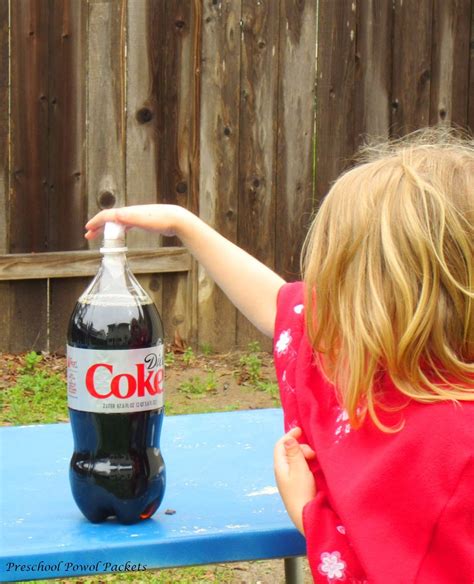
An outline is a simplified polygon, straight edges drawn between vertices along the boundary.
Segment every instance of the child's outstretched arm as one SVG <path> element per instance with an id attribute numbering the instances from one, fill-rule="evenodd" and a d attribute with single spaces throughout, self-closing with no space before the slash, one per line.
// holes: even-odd
<path id="1" fill-rule="evenodd" d="M 286 434 L 276 443 L 274 451 L 274 471 L 279 492 L 290 518 L 300 532 L 304 535 L 303 520 L 303 509 L 316 495 L 316 486 L 314 477 L 306 461 L 315 457 L 314 451 L 306 444 L 299 444 L 297 440 L 302 435 L 301 428 L 295 427 Z"/>
<path id="2" fill-rule="evenodd" d="M 114 221 L 130 227 L 139 227 L 157 232 L 163 235 L 179 237 L 184 244 L 239 310 L 265 335 L 272 337 L 276 312 L 276 301 L 279 288 L 284 284 L 284 280 L 271 270 L 246 252 L 219 234 L 194 214 L 184 208 L 174 205 L 154 204 L 103 210 L 91 219 L 86 226 L 87 232 L 85 236 L 88 240 L 96 238 L 106 221 Z"/>

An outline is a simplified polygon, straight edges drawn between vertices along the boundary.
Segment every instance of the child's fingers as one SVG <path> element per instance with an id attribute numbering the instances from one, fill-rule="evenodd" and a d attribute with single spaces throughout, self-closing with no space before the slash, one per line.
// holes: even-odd
<path id="1" fill-rule="evenodd" d="M 114 208 L 110 209 L 103 210 L 98 213 L 87 222 L 85 226 L 89 233 L 96 234 L 103 227 L 106 222 L 111 221 L 118 221 L 117 214 L 118 208 Z"/>
<path id="2" fill-rule="evenodd" d="M 300 445 L 296 439 L 292 437 L 287 437 L 283 443 L 285 464 L 286 466 L 286 480 L 305 480 L 310 475 L 312 477 L 307 461 L 303 453 L 303 451 Z M 278 477 L 277 479 L 277 485 L 278 483 Z"/>
<path id="3" fill-rule="evenodd" d="M 283 442 L 287 439 L 291 437 L 297 440 L 301 437 L 302 431 L 300 427 L 294 427 L 285 434 L 280 440 Z M 313 459 L 316 455 L 313 449 L 307 444 L 299 444 L 303 452 L 304 456 L 307 460 Z"/>
<path id="4" fill-rule="evenodd" d="M 306 460 L 311 460 L 315 458 L 316 454 L 314 450 L 307 444 L 300 444 L 300 447 Z"/>
<path id="5" fill-rule="evenodd" d="M 84 237 L 88 240 L 92 240 L 96 238 L 101 232 L 101 229 L 95 229 L 86 231 Z"/>
<path id="6" fill-rule="evenodd" d="M 283 436 L 281 440 L 285 440 L 287 438 L 292 437 L 296 439 L 300 438 L 302 434 L 302 432 L 301 428 L 296 426 L 292 428 Z"/>
<path id="7" fill-rule="evenodd" d="M 283 444 L 286 454 L 290 457 L 295 457 L 303 454 L 302 453 L 301 448 L 297 440 L 293 437 L 287 435 L 287 437 L 283 440 Z"/>
<path id="8" fill-rule="evenodd" d="M 110 221 L 120 223 L 125 226 L 126 231 L 130 230 L 133 226 L 141 226 L 148 227 L 147 221 L 147 217 L 142 217 L 135 207 L 131 207 L 127 208 L 116 208 L 104 210 L 100 212 L 89 220 L 84 228 L 86 228 L 85 239 L 92 240 L 102 233 L 105 223 Z"/>
<path id="9" fill-rule="evenodd" d="M 157 230 L 165 234 L 171 229 L 170 221 L 172 224 L 173 212 L 170 213 L 169 208 L 175 208 L 172 206 L 150 204 L 109 209 L 100 212 L 87 222 L 86 227 L 87 231 L 86 238 L 91 239 L 95 237 L 97 231 L 102 229 L 105 223 L 110 221 L 119 223 L 129 228 L 134 227 L 150 230 Z"/>
<path id="10" fill-rule="evenodd" d="M 302 434 L 301 428 L 295 426 L 277 441 L 274 451 L 274 464 L 276 472 L 288 472 L 290 465 L 296 468 L 299 464 L 302 468 L 306 469 L 307 465 L 307 460 L 313 459 L 316 455 L 312 448 L 306 444 L 299 444 L 298 440 Z"/>

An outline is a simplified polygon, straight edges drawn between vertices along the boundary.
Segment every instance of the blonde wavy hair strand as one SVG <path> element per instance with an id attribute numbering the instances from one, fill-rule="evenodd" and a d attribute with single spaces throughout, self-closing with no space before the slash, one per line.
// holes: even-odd
<path id="1" fill-rule="evenodd" d="M 474 210 L 474 141 L 458 132 L 444 128 L 432 128 L 419 131 L 400 140 L 368 146 L 361 152 L 359 164 L 341 176 L 332 187 L 316 215 L 305 242 L 302 258 L 307 310 L 306 329 L 317 359 L 328 380 L 333 383 L 354 427 L 360 426 L 367 412 L 382 431 L 396 431 L 383 425 L 377 413 L 377 406 L 383 407 L 376 390 L 379 375 L 388 374 L 399 391 L 408 398 L 421 402 L 474 400 L 473 228 Z"/>

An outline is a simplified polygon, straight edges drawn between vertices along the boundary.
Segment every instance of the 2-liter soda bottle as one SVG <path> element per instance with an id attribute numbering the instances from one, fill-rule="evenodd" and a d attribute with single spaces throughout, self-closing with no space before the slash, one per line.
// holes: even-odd
<path id="1" fill-rule="evenodd" d="M 151 517 L 161 503 L 165 488 L 165 466 L 160 448 L 160 435 L 164 413 L 163 392 L 164 371 L 163 364 L 163 326 L 156 307 L 130 271 L 126 257 L 125 236 L 123 227 L 114 223 L 105 224 L 102 264 L 96 276 L 77 302 L 69 322 L 67 348 L 68 406 L 74 441 L 74 450 L 70 463 L 70 482 L 75 502 L 86 518 L 93 522 L 101 522 L 110 516 L 116 516 L 121 523 L 129 524 Z"/>

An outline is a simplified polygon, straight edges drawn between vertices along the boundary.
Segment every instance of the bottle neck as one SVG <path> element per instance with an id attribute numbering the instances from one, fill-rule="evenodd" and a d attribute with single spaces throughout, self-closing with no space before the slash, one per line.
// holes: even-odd
<path id="1" fill-rule="evenodd" d="M 102 266 L 106 268 L 109 267 L 122 265 L 124 268 L 128 265 L 126 251 L 127 248 L 107 249 L 105 252 L 103 248 L 101 249 L 102 257 Z"/>
<path id="2" fill-rule="evenodd" d="M 145 304 L 151 301 L 148 295 L 143 289 L 132 273 L 129 267 L 124 247 L 111 248 L 101 249 L 102 255 L 102 259 L 100 268 L 96 276 L 79 300 L 84 303 L 94 297 L 101 298 L 101 303 L 111 305 L 126 304 L 130 302 L 131 297 L 136 304 Z"/>
<path id="3" fill-rule="evenodd" d="M 128 250 L 123 240 L 104 240 L 103 245 L 99 251 L 104 255 L 121 253 L 125 254 Z"/>

